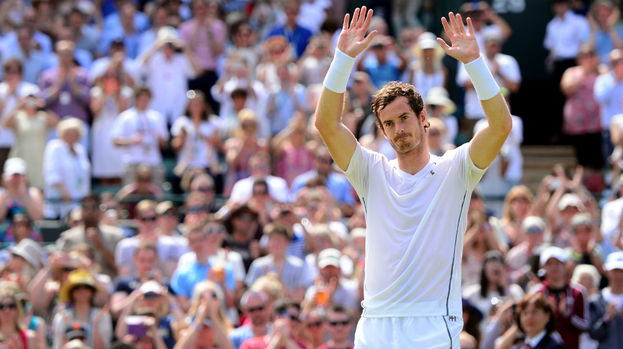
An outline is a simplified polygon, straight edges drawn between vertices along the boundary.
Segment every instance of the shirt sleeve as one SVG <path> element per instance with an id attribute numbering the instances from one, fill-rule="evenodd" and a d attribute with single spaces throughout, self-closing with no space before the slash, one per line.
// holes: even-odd
<path id="1" fill-rule="evenodd" d="M 480 180 L 488 168 L 482 169 L 478 168 L 473 162 L 469 153 L 471 142 L 470 142 L 463 145 L 456 149 L 458 158 L 461 162 L 461 172 L 465 181 L 465 183 L 468 189 L 473 190 Z"/>
<path id="2" fill-rule="evenodd" d="M 351 158 L 347 169 L 345 173 L 351 184 L 357 192 L 359 196 L 364 196 L 367 194 L 370 174 L 370 167 L 373 162 L 378 161 L 379 153 L 375 157 L 375 153 L 363 147 L 358 142 L 356 148 Z"/>

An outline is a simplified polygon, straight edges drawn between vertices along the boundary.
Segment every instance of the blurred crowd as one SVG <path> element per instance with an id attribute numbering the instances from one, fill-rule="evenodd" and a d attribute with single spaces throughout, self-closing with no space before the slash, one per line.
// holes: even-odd
<path id="1" fill-rule="evenodd" d="M 191 0 L 7 0 L 0 2 L 0 166 L 2 182 L 0 193 L 0 348 L 324 348 L 353 348 L 353 331 L 361 312 L 365 266 L 365 210 L 345 176 L 337 168 L 314 127 L 314 110 L 345 14 L 359 2 L 342 0 Z M 558 107 L 561 131 L 576 151 L 578 168 L 555 165 L 535 192 L 523 185 L 521 144 L 524 132 L 521 116 L 513 116 L 513 129 L 502 150 L 471 197 L 462 263 L 464 325 L 461 348 L 623 348 L 623 59 L 623 32 L 618 2 L 551 0 L 552 16 L 543 39 L 551 81 L 551 103 Z M 379 5 L 371 26 L 380 33 L 358 61 L 347 90 L 342 121 L 363 145 L 393 159 L 394 151 L 377 126 L 369 105 L 376 90 L 391 80 L 413 83 L 423 98 L 430 122 L 427 137 L 431 153 L 439 156 L 465 142 L 487 124 L 481 106 L 463 66 L 443 55 L 430 21 L 436 1 L 393 1 Z M 516 58 L 501 52 L 514 29 L 485 2 L 466 2 L 459 10 L 471 18 L 482 54 L 509 101 L 521 89 L 521 73 Z M 64 226 L 58 238 L 44 239 L 42 221 Z M 448 91 L 459 87 L 462 97 L 451 99 Z"/>

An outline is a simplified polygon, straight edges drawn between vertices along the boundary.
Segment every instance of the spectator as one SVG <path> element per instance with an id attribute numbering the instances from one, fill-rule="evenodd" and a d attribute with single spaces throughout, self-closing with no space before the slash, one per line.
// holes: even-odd
<path id="1" fill-rule="evenodd" d="M 170 236 L 183 241 L 184 238 L 180 236 L 181 234 L 180 228 L 178 224 L 179 222 L 179 217 L 176 205 L 171 201 L 166 200 L 159 203 L 156 207 L 156 212 L 158 217 L 156 222 L 159 235 L 166 236 Z"/>
<path id="2" fill-rule="evenodd" d="M 380 35 L 376 37 L 371 45 L 371 51 L 363 56 L 358 62 L 357 69 L 368 73 L 372 82 L 377 88 L 381 88 L 385 84 L 390 81 L 400 80 L 401 75 L 407 67 L 408 60 L 402 54 L 396 45 L 392 37 L 388 36 Z"/>
<path id="3" fill-rule="evenodd" d="M 157 245 L 159 268 L 165 278 L 170 277 L 175 269 L 178 260 L 185 251 L 179 246 L 182 243 L 178 240 L 168 236 L 158 235 L 156 223 L 157 218 L 156 209 L 156 202 L 149 200 L 141 200 L 136 207 L 136 222 L 138 230 L 135 236 L 121 240 L 117 245 L 115 251 L 115 261 L 118 267 L 118 275 L 123 276 L 127 276 L 136 272 L 135 266 L 132 262 L 132 257 L 136 248 L 142 243 L 148 242 Z"/>
<path id="4" fill-rule="evenodd" d="M 90 247 L 95 262 L 102 267 L 102 272 L 114 278 L 117 273 L 117 268 L 115 263 L 114 252 L 119 241 L 123 238 L 123 234 L 118 228 L 101 224 L 102 212 L 100 209 L 100 204 L 99 197 L 95 195 L 87 195 L 81 201 L 80 206 L 83 211 L 83 221 L 77 226 L 61 233 L 60 237 L 56 242 L 57 250 L 68 253 L 77 247 L 85 244 Z"/>
<path id="5" fill-rule="evenodd" d="M 333 306 L 327 310 L 326 321 L 328 326 L 329 338 L 325 344 L 316 349 L 326 349 L 337 348 L 354 349 L 354 344 L 350 338 L 350 334 L 353 324 L 352 314 L 347 310 L 339 306 Z"/>
<path id="6" fill-rule="evenodd" d="M 239 349 L 244 341 L 249 338 L 260 337 L 268 334 L 272 324 L 270 323 L 272 305 L 266 293 L 249 289 L 242 296 L 240 303 L 241 308 L 246 318 L 249 319 L 248 323 L 234 329 L 229 335 L 229 337 L 235 349 Z"/>
<path id="7" fill-rule="evenodd" d="M 156 201 L 162 197 L 163 193 L 162 189 L 153 183 L 153 177 L 150 166 L 143 164 L 137 166 L 135 177 L 133 182 L 122 187 L 117 193 L 116 198 L 124 206 L 127 213 L 127 218 L 131 219 L 136 218 L 136 204 L 142 200 L 149 200 Z"/>
<path id="8" fill-rule="evenodd" d="M 71 116 L 79 119 L 84 123 L 88 123 L 89 85 L 87 71 L 78 65 L 74 57 L 75 45 L 72 41 L 58 41 L 55 45 L 59 63 L 58 67 L 50 68 L 42 73 L 39 81 L 39 85 L 41 89 L 42 96 L 45 100 L 48 107 L 62 119 L 67 118 Z M 81 139 L 88 139 L 87 136 L 88 129 L 86 129 Z"/>
<path id="9" fill-rule="evenodd" d="M 556 330 L 561 336 L 565 346 L 569 349 L 578 349 L 580 335 L 584 332 L 588 330 L 590 326 L 588 308 L 588 303 L 582 287 L 569 283 L 570 279 L 565 269 L 565 263 L 568 261 L 566 255 L 562 249 L 556 246 L 552 246 L 545 249 L 540 256 L 540 264 L 545 271 L 545 279 L 538 285 L 534 288 L 533 293 L 542 293 L 544 297 L 553 307 L 553 316 Z"/>
<path id="10" fill-rule="evenodd" d="M 591 215 L 587 213 L 581 213 L 574 215 L 571 221 L 571 230 L 573 235 L 571 241 L 571 246 L 567 248 L 566 252 L 569 257 L 570 262 L 574 264 L 574 266 L 581 264 L 587 264 L 595 266 L 598 270 L 603 271 L 603 260 L 602 251 L 596 240 L 595 231 L 599 227 L 596 227 Z"/>
<path id="11" fill-rule="evenodd" d="M 289 120 L 294 116 L 296 112 L 307 114 L 309 110 L 306 99 L 306 88 L 298 82 L 296 72 L 297 69 L 295 64 L 289 61 L 277 62 L 276 73 L 280 82 L 279 86 L 271 90 L 268 96 L 266 111 L 266 117 L 270 126 L 270 135 L 273 136 L 277 134 L 287 126 Z"/>
<path id="12" fill-rule="evenodd" d="M 114 70 L 122 83 L 122 84 L 134 88 L 136 84 L 140 82 L 139 70 L 140 66 L 138 65 L 136 60 L 129 58 L 126 53 L 126 47 L 123 39 L 115 39 L 110 44 L 107 55 L 101 57 L 95 60 L 89 70 L 89 80 L 92 82 L 98 82 L 96 81 L 110 70 Z"/>
<path id="13" fill-rule="evenodd" d="M 142 339 L 140 334 L 132 333 L 130 326 L 138 324 L 145 327 L 155 329 L 148 333 L 149 339 L 155 344 L 154 348 L 159 349 L 167 348 L 172 349 L 175 344 L 174 330 L 173 327 L 174 323 L 183 321 L 183 314 L 176 303 L 174 298 L 169 296 L 165 287 L 155 280 L 151 280 L 143 283 L 138 287 L 137 292 L 133 292 L 130 303 L 124 308 L 117 322 L 115 332 L 116 338 L 123 338 L 129 335 L 137 336 L 140 341 Z"/>
<path id="14" fill-rule="evenodd" d="M 333 170 L 333 162 L 328 151 L 325 147 L 318 147 L 315 152 L 315 160 L 314 169 L 302 174 L 295 178 L 292 184 L 290 198 L 292 199 L 297 196 L 298 192 L 312 179 L 320 178 L 325 183 L 326 187 L 333 197 L 339 204 L 342 209 L 355 204 L 352 187 L 344 175 Z"/>
<path id="15" fill-rule="evenodd" d="M 226 49 L 226 57 L 238 56 L 243 57 L 247 63 L 249 68 L 248 72 L 251 77 L 255 77 L 255 69 L 259 63 L 261 52 L 261 47 L 257 42 L 259 34 L 247 19 L 240 19 L 232 24 L 230 28 L 230 36 L 233 44 Z"/>
<path id="16" fill-rule="evenodd" d="M 300 0 L 288 0 L 283 2 L 283 10 L 286 17 L 285 24 L 275 27 L 269 32 L 268 36 L 283 36 L 287 38 L 289 43 L 294 47 L 295 51 L 296 57 L 302 57 L 313 34 L 310 30 L 299 25 L 296 20 L 299 14 L 301 5 Z"/>
<path id="17" fill-rule="evenodd" d="M 19 288 L 21 292 L 27 292 L 28 285 L 35 275 L 37 271 L 44 265 L 47 259 L 44 252 L 41 248 L 38 243 L 28 238 L 23 238 L 22 240 L 7 249 L 10 256 L 2 271 L 2 278 L 5 280 L 14 280 Z"/>
<path id="18" fill-rule="evenodd" d="M 25 160 L 18 158 L 11 158 L 5 162 L 2 178 L 4 190 L 0 195 L 0 217 L 11 225 L 13 219 L 16 214 L 25 214 L 28 219 L 33 220 L 38 220 L 43 219 L 43 198 L 39 189 L 28 185 L 26 174 L 27 174 Z"/>
<path id="19" fill-rule="evenodd" d="M 287 183 L 283 178 L 270 175 L 270 161 L 267 153 L 263 152 L 257 152 L 251 155 L 248 163 L 250 175 L 236 181 L 231 191 L 229 201 L 233 203 L 244 203 L 250 198 L 253 192 L 253 183 L 258 179 L 264 179 L 268 186 L 268 193 L 276 202 L 284 202 L 288 201 L 288 188 Z"/>
<path id="20" fill-rule="evenodd" d="M 325 342 L 325 311 L 321 308 L 315 308 L 301 313 L 301 338 L 313 348 L 317 348 Z"/>
<path id="21" fill-rule="evenodd" d="M 189 189 L 190 194 L 187 198 L 187 209 L 190 210 L 191 205 L 188 204 L 188 201 L 192 195 L 200 194 L 203 205 L 204 206 L 201 211 L 208 213 L 216 213 L 220 208 L 217 204 L 215 200 L 215 193 L 216 189 L 214 180 L 209 174 L 203 173 L 196 176 L 192 180 L 189 185 Z"/>
<path id="22" fill-rule="evenodd" d="M 504 19 L 493 11 L 487 2 L 483 1 L 464 2 L 460 9 L 461 14 L 466 18 L 469 17 L 472 19 L 472 24 L 474 28 L 474 33 L 478 42 L 478 46 L 483 54 L 485 47 L 484 38 L 487 33 L 496 32 L 502 35 L 504 40 L 508 39 L 511 35 L 512 29 Z"/>
<path id="23" fill-rule="evenodd" d="M 463 297 L 471 304 L 483 314 L 483 325 L 487 322 L 494 299 L 511 299 L 517 302 L 523 298 L 524 294 L 523 290 L 518 285 L 511 282 L 506 271 L 506 266 L 503 255 L 497 251 L 488 251 L 484 259 L 481 271 L 480 280 L 479 284 L 472 285 L 463 289 Z"/>
<path id="24" fill-rule="evenodd" d="M 590 12 L 586 15 L 590 28 L 590 35 L 587 44 L 596 51 L 595 53 L 598 57 L 601 63 L 608 64 L 608 55 L 612 50 L 623 46 L 623 27 L 619 22 L 620 14 L 619 10 L 613 1 L 609 0 L 598 0 L 591 4 Z"/>
<path id="25" fill-rule="evenodd" d="M 373 133 L 376 129 L 376 120 L 371 111 L 370 107 L 373 95 L 375 94 L 376 90 L 372 83 L 368 74 L 361 71 L 356 71 L 353 76 L 353 83 L 349 88 L 348 99 L 351 109 L 356 113 L 361 116 L 361 119 L 357 125 L 356 134 L 357 138 Z"/>
<path id="26" fill-rule="evenodd" d="M 93 123 L 91 143 L 92 169 L 92 176 L 106 183 L 120 183 L 120 179 L 123 174 L 123 163 L 118 159 L 122 158 L 122 150 L 115 146 L 111 132 L 116 121 L 121 112 L 127 109 L 130 105 L 133 94 L 132 90 L 129 85 L 124 85 L 122 77 L 117 69 L 109 67 L 104 75 L 96 79 L 96 85 L 92 88 L 90 93 L 91 97 L 90 109 L 94 119 Z"/>
<path id="27" fill-rule="evenodd" d="M 22 213 L 17 213 L 13 215 L 11 222 L 1 234 L 1 240 L 4 245 L 17 244 L 25 239 L 29 239 L 41 243 L 43 242 L 42 236 L 38 231 L 34 229 L 32 222 L 26 214 Z M 2 253 L 0 253 L 0 259 L 3 259 Z"/>
<path id="28" fill-rule="evenodd" d="M 513 326 L 503 334 L 500 343 L 496 345 L 496 349 L 506 349 L 511 348 L 515 349 L 522 348 L 536 348 L 559 349 L 568 348 L 557 340 L 553 333 L 555 329 L 555 312 L 551 303 L 549 303 L 546 297 L 540 294 L 528 295 L 517 304 L 516 312 L 514 316 L 515 320 Z M 524 339 L 517 345 L 513 345 L 519 333 L 524 334 Z"/>
<path id="29" fill-rule="evenodd" d="M 604 266 L 607 271 L 609 286 L 600 291 L 597 297 L 590 302 L 590 336 L 599 342 L 599 349 L 619 348 L 623 343 L 623 314 L 620 300 L 623 298 L 623 252 L 612 252 L 608 257 Z"/>
<path id="30" fill-rule="evenodd" d="M 4 46 L 2 50 L 2 56 L 6 58 L 5 60 L 12 59 L 17 59 L 21 61 L 23 65 L 23 77 L 24 81 L 37 85 L 42 72 L 51 67 L 51 60 L 50 51 L 46 52 L 42 51 L 41 47 L 36 39 L 36 33 L 31 26 L 22 25 L 13 32 L 9 32 L 7 36 L 14 35 L 16 42 L 15 46 L 12 50 L 9 45 Z"/>
<path id="31" fill-rule="evenodd" d="M 25 314 L 21 303 L 17 297 L 18 291 L 11 282 L 4 281 L 0 283 L 0 301 L 2 316 L 0 318 L 0 335 L 4 338 L 16 348 L 24 349 L 29 348 L 34 348 L 37 343 L 33 332 L 23 327 L 21 323 Z"/>
<path id="32" fill-rule="evenodd" d="M 267 37 L 264 43 L 262 59 L 256 68 L 256 76 L 259 81 L 263 83 L 265 87 L 269 92 L 279 88 L 281 83 L 276 73 L 278 64 L 295 59 L 294 49 L 285 36 L 278 35 Z"/>
<path id="33" fill-rule="evenodd" d="M 442 156 L 447 151 L 455 148 L 454 144 L 446 142 L 446 138 L 447 130 L 443 122 L 440 119 L 434 118 L 429 119 L 430 125 L 427 134 L 427 140 L 430 153 L 437 156 Z"/>
<path id="34" fill-rule="evenodd" d="M 101 309 L 93 307 L 93 300 L 97 289 L 93 277 L 85 270 L 79 269 L 70 273 L 60 292 L 60 299 L 64 306 L 61 310 L 54 315 L 54 319 L 52 325 L 53 349 L 59 349 L 63 344 L 63 336 L 67 323 L 75 321 L 80 323 L 87 328 L 93 329 L 87 335 L 86 341 L 87 345 L 96 348 L 109 348 L 113 334 L 111 318 L 106 309 Z"/>
<path id="35" fill-rule="evenodd" d="M 596 116 L 600 114 L 600 105 L 595 97 L 594 92 L 595 83 L 599 74 L 599 60 L 593 48 L 584 44 L 580 49 L 577 57 L 578 65 L 567 69 L 562 76 L 560 85 L 563 93 L 566 97 L 564 109 L 564 116 L 563 131 L 569 138 L 574 147 L 578 164 L 593 169 L 602 169 L 604 164 L 604 157 L 602 153 L 602 142 L 601 133 L 602 127 L 607 127 L 607 124 L 602 125 L 601 120 Z"/>
<path id="36" fill-rule="evenodd" d="M 76 44 L 76 48 L 90 52 L 91 56 L 96 56 L 98 52 L 98 44 L 100 37 L 99 30 L 93 25 L 89 23 L 89 14 L 84 7 L 77 5 L 72 7 L 67 15 L 67 23 L 69 28 L 73 34 Z"/>
<path id="37" fill-rule="evenodd" d="M 252 155 L 267 150 L 267 145 L 265 141 L 258 139 L 258 120 L 256 115 L 251 109 L 242 109 L 238 115 L 238 126 L 233 135 L 225 143 L 226 160 L 228 165 L 228 172 L 225 181 L 224 195 L 231 195 L 233 186 L 237 181 L 246 178 L 250 175 L 250 159 Z"/>
<path id="38" fill-rule="evenodd" d="M 504 199 L 504 205 L 502 209 L 502 216 L 500 222 L 504 230 L 508 243 L 511 247 L 516 246 L 525 240 L 526 236 L 523 235 L 522 226 L 525 218 L 532 213 L 533 196 L 529 188 L 523 185 L 512 187 Z"/>
<path id="39" fill-rule="evenodd" d="M 456 110 L 456 106 L 452 100 L 448 98 L 448 92 L 442 87 L 432 87 L 429 91 L 425 98 L 426 107 L 431 119 L 436 118 L 443 122 L 446 132 L 442 139 L 444 143 L 450 144 L 454 144 L 458 131 L 458 123 L 456 118 L 452 115 Z"/>
<path id="40" fill-rule="evenodd" d="M 160 29 L 173 23 L 168 23 L 170 19 L 168 5 L 165 1 L 165 3 L 161 3 L 155 6 L 151 12 L 151 26 L 146 30 L 140 34 L 139 38 L 138 55 L 141 56 L 147 52 L 157 39 L 157 36 Z"/>
<path id="41" fill-rule="evenodd" d="M 184 99 L 188 86 L 187 80 L 193 78 L 200 71 L 200 67 L 189 48 L 179 38 L 175 29 L 167 26 L 159 29 L 157 39 L 147 52 L 139 58 L 139 64 L 143 67 L 142 71 L 153 94 L 150 107 L 164 116 L 170 126 L 178 117 L 182 115 L 185 105 L 181 103 Z"/>
<path id="42" fill-rule="evenodd" d="M 298 258 L 286 255 L 286 248 L 292 237 L 290 230 L 285 226 L 274 224 L 270 224 L 264 227 L 264 233 L 268 238 L 267 249 L 268 255 L 254 260 L 249 269 L 245 282 L 246 286 L 251 286 L 258 278 L 269 273 L 276 273 L 284 287 L 285 294 L 289 299 L 301 301 L 305 294 L 306 287 L 310 285 L 303 261 Z"/>
<path id="43" fill-rule="evenodd" d="M 219 11 L 219 2 L 215 0 L 194 0 L 191 4 L 192 11 L 194 17 L 180 25 L 179 30 L 181 37 L 197 60 L 200 67 L 200 71 L 196 79 L 189 81 L 189 89 L 201 90 L 207 98 L 209 103 L 213 110 L 218 111 L 218 106 L 214 100 L 210 97 L 210 89 L 217 80 L 216 67 L 217 69 L 217 58 L 224 50 L 227 38 L 226 27 L 225 23 L 218 17 Z"/>
<path id="44" fill-rule="evenodd" d="M 609 156 L 613 151 L 609 132 L 611 121 L 615 115 L 623 113 L 623 106 L 619 105 L 617 101 L 623 98 L 623 49 L 614 49 L 609 53 L 610 71 L 603 73 L 596 78 L 593 92 L 595 98 L 599 104 L 600 108 L 602 131 L 602 148 L 604 156 Z"/>
<path id="45" fill-rule="evenodd" d="M 276 176 L 285 179 L 289 187 L 296 177 L 312 169 L 313 165 L 313 150 L 310 145 L 306 142 L 306 118 L 303 113 L 297 112 L 289 122 L 287 127 L 285 128 L 271 139 L 272 154 L 275 161 L 275 172 Z"/>
<path id="46" fill-rule="evenodd" d="M 432 33 L 426 32 L 419 35 L 417 42 L 413 47 L 412 52 L 415 58 L 408 68 L 408 82 L 417 87 L 418 91 L 423 98 L 427 99 L 430 91 L 434 88 L 441 88 L 445 87 L 448 73 L 446 69 L 442 64 L 442 59 L 446 55 L 435 39 L 437 37 Z M 447 99 L 447 91 L 445 96 Z M 453 113 L 453 111 L 447 114 Z"/>
<path id="47" fill-rule="evenodd" d="M 342 255 L 339 250 L 332 248 L 328 248 L 321 251 L 318 256 L 318 276 L 313 285 L 307 288 L 303 305 L 303 309 L 307 311 L 318 307 L 326 309 L 330 309 L 334 306 L 339 306 L 353 313 L 359 311 L 360 300 L 358 296 L 358 285 L 356 281 L 347 279 L 342 277 L 341 268 L 341 259 Z"/>
<path id="48" fill-rule="evenodd" d="M 58 124 L 56 129 L 59 137 L 48 142 L 44 151 L 43 164 L 45 187 L 44 191 L 46 200 L 45 217 L 50 218 L 64 218 L 70 210 L 76 207 L 81 199 L 87 195 L 90 187 L 90 165 L 86 150 L 79 142 L 86 134 L 84 123 L 79 119 L 71 117 L 65 119 Z"/>
<path id="49" fill-rule="evenodd" d="M 241 349 L 266 349 L 272 346 L 281 347 L 303 349 L 310 348 L 307 344 L 296 335 L 297 330 L 301 327 L 300 312 L 300 304 L 290 301 L 281 301 L 275 304 L 273 311 L 273 325 L 270 331 L 267 335 L 248 339 L 242 344 Z"/>
<path id="50" fill-rule="evenodd" d="M 222 233 L 213 228 L 207 227 L 204 225 L 213 218 L 208 219 L 189 227 L 186 235 L 188 240 L 188 244 L 191 254 L 185 256 L 183 261 L 178 264 L 171 279 L 171 285 L 183 309 L 188 309 L 190 305 L 189 301 L 201 281 L 208 279 L 213 281 L 219 288 L 221 293 L 225 292 L 224 298 L 228 294 L 233 295 L 236 289 L 233 268 L 228 264 L 223 263 L 218 259 L 209 259 L 218 252 L 218 234 Z"/>
<path id="51" fill-rule="evenodd" d="M 238 252 L 241 256 L 244 264 L 245 270 L 248 270 L 252 262 L 260 256 L 260 250 L 258 241 L 255 237 L 259 227 L 258 217 L 258 213 L 246 205 L 241 205 L 231 210 L 231 212 L 225 222 L 228 232 L 225 238 L 224 247 L 232 251 Z"/>
<path id="52" fill-rule="evenodd" d="M 138 87 L 135 91 L 135 106 L 121 113 L 116 120 L 111 131 L 115 145 L 123 148 L 124 155 L 121 160 L 124 165 L 123 183 L 128 184 L 134 179 L 139 164 L 146 164 L 150 166 L 152 175 L 152 182 L 159 187 L 164 181 L 164 170 L 160 150 L 165 144 L 168 139 L 168 134 L 164 117 L 156 111 L 148 108 L 153 93 L 146 87 Z"/>
<path id="53" fill-rule="evenodd" d="M 138 57 L 139 39 L 140 33 L 147 29 L 149 22 L 148 18 L 142 12 L 138 11 L 134 2 L 125 0 L 119 3 L 118 12 L 110 15 L 105 18 L 100 44 L 99 48 L 100 52 L 108 52 L 111 43 L 116 39 L 122 39 L 127 52 L 128 57 L 134 59 Z"/>
<path id="54" fill-rule="evenodd" d="M 544 237 L 547 227 L 545 222 L 541 217 L 535 216 L 527 216 L 522 222 L 520 229 L 522 238 L 519 243 L 510 249 L 506 256 L 506 262 L 509 268 L 511 279 L 512 280 L 523 285 L 528 281 L 525 276 L 531 276 L 531 267 L 534 263 L 532 262 L 534 258 L 538 256 L 544 241 Z"/>
<path id="55" fill-rule="evenodd" d="M 14 58 L 5 60 L 3 64 L 4 81 L 0 83 L 0 98 L 3 102 L 0 105 L 0 140 L 0 168 L 4 167 L 4 162 L 9 157 L 9 153 L 14 144 L 14 137 L 9 128 L 5 126 L 6 119 L 13 115 L 15 109 L 23 98 L 29 95 L 37 95 L 40 89 L 35 85 L 23 80 L 23 63 L 18 59 Z"/>
<path id="56" fill-rule="evenodd" d="M 322 77 L 326 75 L 332 60 L 330 46 L 329 38 L 321 35 L 313 37 L 307 47 L 303 56 L 298 59 L 297 63 L 298 69 L 298 73 L 297 75 L 300 83 L 304 86 L 309 86 L 313 84 L 322 84 Z"/>
<path id="57" fill-rule="evenodd" d="M 185 113 L 176 119 L 171 129 L 171 134 L 173 138 L 171 145 L 178 154 L 177 164 L 175 168 L 175 172 L 180 178 L 186 170 L 200 169 L 207 169 L 209 174 L 213 176 L 219 176 L 221 171 L 219 165 L 218 154 L 223 148 L 218 127 L 215 121 L 215 117 L 207 104 L 203 95 L 200 91 L 191 90 L 186 92 L 186 98 L 188 102 Z"/>
<path id="58" fill-rule="evenodd" d="M 174 349 L 196 349 L 206 345 L 210 348 L 228 349 L 232 347 L 228 335 L 231 330 L 231 325 L 225 316 L 224 307 L 224 297 L 219 286 L 211 281 L 206 280 L 199 283 L 194 288 L 191 307 L 188 312 L 189 316 L 186 322 L 189 326 L 182 331 Z"/>
<path id="59" fill-rule="evenodd" d="M 586 264 L 580 264 L 575 267 L 571 280 L 572 283 L 582 285 L 586 290 L 587 299 L 589 299 L 589 312 L 591 315 L 591 321 L 593 321 L 594 320 L 592 307 L 592 303 L 599 297 L 600 289 L 601 275 L 594 266 Z M 580 342 L 579 347 L 583 349 L 597 349 L 599 345 L 598 341 L 591 338 L 590 333 L 592 330 L 593 323 L 591 322 L 591 328 L 588 332 L 583 333 L 580 337 Z"/>

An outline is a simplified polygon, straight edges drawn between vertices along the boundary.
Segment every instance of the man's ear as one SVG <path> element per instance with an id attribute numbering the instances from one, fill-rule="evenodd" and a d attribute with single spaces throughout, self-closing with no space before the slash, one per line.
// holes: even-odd
<path id="1" fill-rule="evenodd" d="M 376 125 L 380 131 L 383 135 L 385 139 L 389 140 L 386 134 L 382 125 L 382 124 L 377 121 L 376 124 Z"/>

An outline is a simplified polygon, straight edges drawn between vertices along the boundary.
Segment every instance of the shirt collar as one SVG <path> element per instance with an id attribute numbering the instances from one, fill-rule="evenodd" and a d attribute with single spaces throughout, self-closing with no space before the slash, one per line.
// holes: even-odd
<path id="1" fill-rule="evenodd" d="M 530 345 L 532 347 L 530 348 L 535 348 L 543 338 L 546 334 L 546 331 L 544 330 L 535 336 L 536 337 L 528 338 L 526 337 L 525 343 Z"/>

